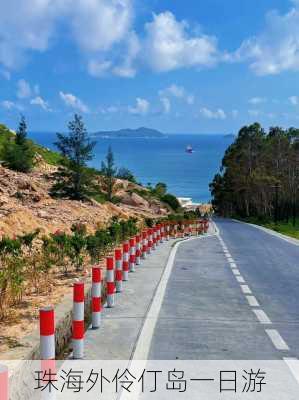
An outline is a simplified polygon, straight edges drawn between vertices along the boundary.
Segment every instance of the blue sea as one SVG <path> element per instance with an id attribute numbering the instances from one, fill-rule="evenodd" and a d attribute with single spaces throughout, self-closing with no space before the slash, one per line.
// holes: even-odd
<path id="1" fill-rule="evenodd" d="M 115 162 L 118 167 L 125 167 L 131 170 L 134 174 L 139 182 L 143 184 L 163 182 L 167 184 L 168 191 L 179 197 L 191 197 L 194 202 L 207 202 L 211 199 L 209 189 L 209 184 L 215 175 L 219 170 L 222 158 L 226 149 L 232 142 L 234 138 L 223 135 L 185 134 L 172 134 L 164 138 L 140 139 L 98 139 L 96 147 L 94 152 L 95 156 L 90 165 L 100 169 L 101 163 L 105 156 L 109 145 L 111 146 L 115 157 Z M 53 133 L 35 133 L 33 132 L 28 135 L 40 144 L 55 150 L 53 143 L 57 136 Z M 185 151 L 187 145 L 191 145 L 194 151 L 191 155 Z"/>

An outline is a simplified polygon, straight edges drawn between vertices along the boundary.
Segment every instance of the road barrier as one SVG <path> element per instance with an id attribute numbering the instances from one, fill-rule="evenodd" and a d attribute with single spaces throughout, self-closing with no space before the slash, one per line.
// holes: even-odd
<path id="1" fill-rule="evenodd" d="M 73 359 L 82 359 L 84 355 L 84 334 L 85 330 L 84 323 L 84 301 L 85 297 L 84 290 L 84 282 L 75 282 L 73 286 L 73 330 L 72 334 L 73 354 Z"/>
<path id="2" fill-rule="evenodd" d="M 136 260 L 135 257 L 136 252 L 135 245 L 135 238 L 131 238 L 129 242 L 130 244 L 130 255 L 129 259 L 130 265 L 130 272 L 135 272 L 135 264 Z"/>
<path id="3" fill-rule="evenodd" d="M 136 259 L 136 265 L 138 265 L 138 267 L 141 263 L 141 235 L 136 235 L 135 239 L 136 241 L 136 255 L 135 253 Z"/>
<path id="4" fill-rule="evenodd" d="M 148 232 L 148 241 L 147 250 L 147 254 L 150 254 L 152 250 L 153 244 L 153 228 L 149 228 L 147 232 Z"/>
<path id="5" fill-rule="evenodd" d="M 145 259 L 147 254 L 148 238 L 147 230 L 146 232 L 145 229 L 142 233 L 142 259 Z"/>
<path id="6" fill-rule="evenodd" d="M 92 269 L 92 327 L 93 329 L 97 329 L 99 328 L 101 324 L 102 302 L 102 271 L 100 267 L 96 266 L 95 265 Z"/>
<path id="7" fill-rule="evenodd" d="M 41 360 L 48 360 L 55 359 L 55 312 L 53 307 L 47 307 L 40 309 L 39 313 L 40 329 L 40 354 Z"/>
<path id="8" fill-rule="evenodd" d="M 116 292 L 118 293 L 122 292 L 123 271 L 122 258 L 122 251 L 120 248 L 116 248 L 118 249 L 115 249 L 115 276 Z"/>
<path id="9" fill-rule="evenodd" d="M 3 365 L 0 364 L 0 400 L 9 400 L 9 385 L 8 370 L 7 366 Z"/>
<path id="10" fill-rule="evenodd" d="M 128 273 L 129 271 L 129 242 L 126 241 L 123 245 L 123 281 L 128 281 L 129 277 Z"/>
<path id="11" fill-rule="evenodd" d="M 115 299 L 115 286 L 114 265 L 114 258 L 112 257 L 107 257 L 106 260 L 106 277 L 107 297 L 107 307 L 110 308 L 114 307 Z"/>

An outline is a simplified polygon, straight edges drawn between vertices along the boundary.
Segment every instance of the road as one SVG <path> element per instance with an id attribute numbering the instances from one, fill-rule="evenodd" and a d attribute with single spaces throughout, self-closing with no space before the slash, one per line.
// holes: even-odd
<path id="1" fill-rule="evenodd" d="M 228 220 L 216 219 L 219 235 L 203 239 L 184 242 L 178 248 L 152 338 L 148 359 L 210 359 L 277 360 L 287 357 L 299 357 L 299 247 L 249 225 Z"/>

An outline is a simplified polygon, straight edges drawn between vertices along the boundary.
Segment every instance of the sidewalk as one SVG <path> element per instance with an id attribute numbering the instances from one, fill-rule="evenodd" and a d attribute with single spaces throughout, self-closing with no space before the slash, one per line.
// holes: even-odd
<path id="1" fill-rule="evenodd" d="M 85 346 L 84 359 L 119 360 L 129 360 L 133 354 L 145 317 L 150 306 L 163 273 L 172 247 L 179 239 L 172 239 L 159 245 L 157 249 L 147 256 L 146 260 L 142 260 L 142 264 L 136 267 L 136 273 L 129 273 L 129 282 L 123 282 L 123 292 L 115 295 L 115 307 L 111 309 L 104 307 L 102 315 L 102 326 L 97 330 L 88 329 L 85 338 Z"/>

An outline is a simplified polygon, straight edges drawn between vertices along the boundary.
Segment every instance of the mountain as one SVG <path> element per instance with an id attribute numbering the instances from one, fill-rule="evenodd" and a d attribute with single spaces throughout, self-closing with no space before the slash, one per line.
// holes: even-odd
<path id="1" fill-rule="evenodd" d="M 92 136 L 98 138 L 161 138 L 166 137 L 164 134 L 157 130 L 152 129 L 144 127 L 141 127 L 137 129 L 122 129 L 114 131 L 101 131 L 93 133 Z"/>

